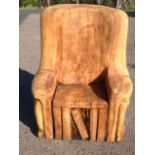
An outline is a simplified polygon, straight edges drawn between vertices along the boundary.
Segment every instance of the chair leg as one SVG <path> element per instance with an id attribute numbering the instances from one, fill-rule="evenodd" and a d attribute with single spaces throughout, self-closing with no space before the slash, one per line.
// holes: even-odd
<path id="1" fill-rule="evenodd" d="M 107 141 L 112 142 L 114 142 L 116 137 L 117 124 L 118 116 L 119 109 L 120 103 L 120 99 L 119 99 L 114 96 L 113 97 L 111 100 L 112 100 L 109 107 L 108 118 L 107 134 Z"/>
<path id="2" fill-rule="evenodd" d="M 38 129 L 38 133 L 37 134 L 39 138 L 43 137 L 44 133 L 43 124 L 43 115 L 41 103 L 37 100 L 36 99 L 34 108 L 36 121 Z"/>
<path id="3" fill-rule="evenodd" d="M 117 136 L 117 141 L 121 141 L 122 140 L 125 128 L 124 121 L 125 123 L 125 117 L 128 106 L 129 105 L 122 104 L 122 106 L 121 104 L 119 108 L 118 121 Z"/>
<path id="4" fill-rule="evenodd" d="M 74 120 L 79 132 L 82 139 L 84 140 L 88 138 L 88 135 L 86 127 L 83 120 L 80 112 L 79 109 L 75 109 L 73 110 L 72 111 L 72 115 Z"/>
<path id="5" fill-rule="evenodd" d="M 95 141 L 96 141 L 97 130 L 97 126 L 98 114 L 98 109 L 97 108 L 94 108 L 90 109 L 90 140 Z"/>
<path id="6" fill-rule="evenodd" d="M 61 116 L 62 118 L 61 111 L 61 107 L 59 108 L 53 108 L 54 115 L 54 119 L 55 133 L 55 138 L 58 139 L 62 139 L 62 120 Z"/>
<path id="7" fill-rule="evenodd" d="M 106 136 L 106 131 L 107 117 L 107 109 L 99 109 L 98 125 L 97 140 L 98 141 L 104 141 Z"/>
<path id="8" fill-rule="evenodd" d="M 53 130 L 53 119 L 52 115 L 53 117 L 52 112 L 52 108 L 51 99 L 43 99 L 42 102 L 43 116 L 43 121 L 44 127 L 45 137 L 51 139 L 55 138 L 54 137 Z"/>
<path id="9" fill-rule="evenodd" d="M 71 109 L 69 108 L 62 108 L 62 113 L 63 117 L 62 115 L 63 119 L 63 139 L 66 140 L 71 140 L 72 138 L 72 133 L 71 118 Z"/>

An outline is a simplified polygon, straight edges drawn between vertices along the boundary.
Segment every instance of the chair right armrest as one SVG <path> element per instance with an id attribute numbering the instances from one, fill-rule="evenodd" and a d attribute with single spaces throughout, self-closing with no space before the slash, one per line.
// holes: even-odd
<path id="1" fill-rule="evenodd" d="M 56 78 L 54 75 L 54 72 L 50 70 L 39 70 L 37 74 L 35 76 L 32 83 L 32 92 L 33 96 L 35 99 L 39 99 L 41 97 L 50 97 L 50 99 L 53 95 L 55 91 L 57 83 Z"/>

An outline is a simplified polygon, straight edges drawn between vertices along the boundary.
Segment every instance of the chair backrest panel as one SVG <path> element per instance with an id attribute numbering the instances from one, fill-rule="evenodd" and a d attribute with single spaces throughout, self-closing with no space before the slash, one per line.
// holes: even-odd
<path id="1" fill-rule="evenodd" d="M 74 5 L 68 5 L 68 7 L 62 7 L 53 9 L 53 15 L 51 10 L 51 16 L 53 16 L 55 20 L 54 26 L 52 25 L 54 28 L 52 29 L 53 39 L 54 45 L 53 43 L 54 48 L 53 52 L 55 52 L 55 68 L 57 71 L 57 80 L 65 84 L 72 84 L 81 83 L 86 84 L 90 83 L 98 77 L 104 70 L 108 65 L 111 60 L 111 55 L 110 57 L 111 50 L 115 44 L 117 29 L 120 23 L 114 18 L 115 14 L 115 10 L 113 9 L 92 6 Z"/>

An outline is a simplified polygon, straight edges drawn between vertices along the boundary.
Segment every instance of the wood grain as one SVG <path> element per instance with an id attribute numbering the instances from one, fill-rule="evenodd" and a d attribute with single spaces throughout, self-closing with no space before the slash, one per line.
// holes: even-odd
<path id="1" fill-rule="evenodd" d="M 82 139 L 84 140 L 88 138 L 89 137 L 88 134 L 87 130 L 81 115 L 80 111 L 77 109 L 73 109 L 72 111 L 72 115 L 74 120 L 79 132 Z"/>
<path id="2" fill-rule="evenodd" d="M 99 113 L 98 116 L 99 114 L 98 119 L 98 126 L 97 137 L 97 141 L 104 141 L 106 137 L 106 129 L 107 125 L 106 127 L 107 121 L 107 109 L 99 109 Z"/>
<path id="3" fill-rule="evenodd" d="M 107 108 L 107 103 L 105 100 L 105 95 L 103 89 L 98 89 L 100 88 L 100 84 L 94 84 L 94 87 L 89 85 L 75 84 L 71 84 L 67 85 L 62 85 L 57 87 L 57 90 L 55 94 L 55 97 L 53 101 L 54 107 L 65 107 L 78 108 L 82 107 L 83 108 Z M 96 94 L 97 88 L 100 93 L 101 94 L 97 93 Z M 97 101 L 99 102 L 96 102 Z"/>
<path id="4" fill-rule="evenodd" d="M 54 120 L 55 132 L 55 138 L 58 139 L 62 139 L 62 128 L 63 130 L 62 125 L 62 114 L 61 110 L 62 112 L 61 107 L 57 108 L 58 107 L 53 107 L 54 116 Z"/>
<path id="5" fill-rule="evenodd" d="M 69 114 L 68 107 L 76 108 L 81 107 L 90 109 L 91 120 L 94 124 L 94 128 L 91 128 L 92 134 L 91 136 L 93 140 L 95 139 L 97 119 L 95 109 L 107 108 L 106 100 L 109 103 L 108 118 L 107 137 L 108 141 L 121 141 L 123 137 L 124 122 L 132 91 L 132 84 L 126 64 L 126 45 L 128 29 L 128 17 L 123 11 L 116 9 L 103 6 L 66 4 L 68 5 L 62 5 L 50 6 L 43 11 L 41 15 L 41 58 L 39 68 L 32 84 L 32 92 L 35 103 L 35 115 L 38 127 L 38 135 L 41 137 L 44 133 L 47 139 L 53 137 L 52 133 L 53 129 L 52 122 L 53 120 L 51 111 L 49 110 L 50 106 L 47 102 L 51 101 L 56 108 L 63 107 L 63 118 L 64 123 L 69 117 L 68 126 L 65 127 L 64 135 L 66 139 L 71 139 L 71 127 L 70 123 L 71 119 Z M 105 86 L 100 83 L 100 88 L 98 87 L 97 91 L 91 87 L 91 84 L 99 82 L 100 80 L 104 80 L 107 89 L 101 89 Z M 87 87 L 79 87 L 71 88 L 67 85 L 90 85 Z M 107 93 L 107 97 L 102 97 L 98 91 Z M 62 88 L 58 87 L 58 83 L 68 86 Z M 79 96 L 80 100 L 79 102 L 76 96 Z M 100 104 L 101 99 L 104 104 Z"/>
<path id="6" fill-rule="evenodd" d="M 71 140 L 72 138 L 72 133 L 71 118 L 71 109 L 69 108 L 62 108 L 62 113 L 63 117 L 62 115 L 63 123 L 63 139 L 66 140 Z"/>
<path id="7" fill-rule="evenodd" d="M 96 141 L 97 136 L 97 132 L 98 118 L 98 109 L 96 108 L 94 108 L 90 110 L 90 140 L 92 141 Z"/>

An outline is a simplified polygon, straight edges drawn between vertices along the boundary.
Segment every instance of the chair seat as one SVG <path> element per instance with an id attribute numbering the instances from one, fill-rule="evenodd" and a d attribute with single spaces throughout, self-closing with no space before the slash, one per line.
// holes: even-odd
<path id="1" fill-rule="evenodd" d="M 70 84 L 68 85 L 60 85 L 57 87 L 53 102 L 54 123 L 55 129 L 55 138 L 57 139 L 61 139 L 70 140 L 74 137 L 78 137 L 78 133 L 79 133 L 82 140 L 86 139 L 102 141 L 105 139 L 106 133 L 106 129 L 107 113 L 108 105 L 106 101 L 106 97 L 103 89 L 103 85 L 99 84 L 90 85 L 74 84 Z"/>
<path id="2" fill-rule="evenodd" d="M 101 84 L 88 85 L 78 84 L 69 84 L 67 85 L 60 85 L 57 87 L 53 102 L 53 106 L 55 107 L 80 108 L 107 108 L 107 105 L 105 91 L 103 86 L 101 86 Z"/>

